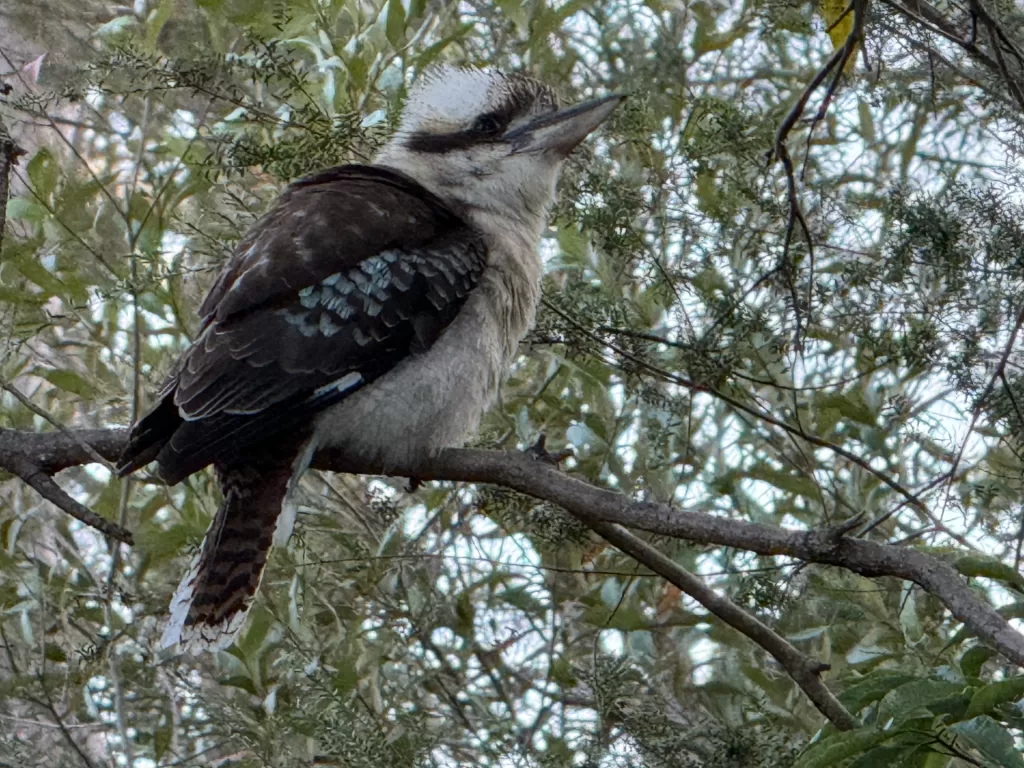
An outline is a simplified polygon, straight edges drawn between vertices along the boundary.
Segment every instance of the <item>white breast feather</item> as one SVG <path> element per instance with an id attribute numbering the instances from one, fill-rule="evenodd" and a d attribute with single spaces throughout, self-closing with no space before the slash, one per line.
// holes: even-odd
<path id="1" fill-rule="evenodd" d="M 448 446 L 458 446 L 475 433 L 481 418 L 495 400 L 501 382 L 515 354 L 519 342 L 531 324 L 539 296 L 540 260 L 535 248 L 527 258 L 519 257 L 515 262 L 526 269 L 501 269 L 490 266 L 454 321 L 427 352 L 406 359 L 389 373 L 322 414 L 318 421 L 314 439 L 318 445 L 338 448 L 364 459 L 375 459 L 386 468 L 405 465 Z"/>

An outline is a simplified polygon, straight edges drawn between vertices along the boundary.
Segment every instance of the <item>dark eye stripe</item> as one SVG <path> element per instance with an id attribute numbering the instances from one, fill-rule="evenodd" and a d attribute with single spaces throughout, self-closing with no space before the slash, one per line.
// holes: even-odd
<path id="1" fill-rule="evenodd" d="M 443 134 L 432 134 L 425 132 L 414 133 L 406 140 L 406 146 L 413 151 L 432 153 L 443 153 L 468 148 L 474 145 L 492 141 L 503 133 L 515 116 L 530 106 L 521 99 L 510 98 L 496 110 L 480 115 L 475 122 L 472 128 Z"/>
<path id="2" fill-rule="evenodd" d="M 425 132 L 413 133 L 406 142 L 407 147 L 415 151 L 434 153 L 442 153 L 466 148 L 493 141 L 501 136 L 510 121 L 499 113 L 488 113 L 479 117 L 472 128 L 444 134 L 432 134 Z"/>

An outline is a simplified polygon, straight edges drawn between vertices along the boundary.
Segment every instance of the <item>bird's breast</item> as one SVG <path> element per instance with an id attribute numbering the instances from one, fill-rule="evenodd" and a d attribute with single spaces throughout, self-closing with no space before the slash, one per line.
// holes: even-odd
<path id="1" fill-rule="evenodd" d="M 535 275 L 508 274 L 505 270 L 489 268 L 459 313 L 428 351 L 407 358 L 380 378 L 319 416 L 314 437 L 320 446 L 340 449 L 345 453 L 381 464 L 384 469 L 406 465 L 425 455 L 432 455 L 444 447 L 461 445 L 476 432 L 482 416 L 493 403 L 506 370 L 532 320 L 540 293 Z"/>

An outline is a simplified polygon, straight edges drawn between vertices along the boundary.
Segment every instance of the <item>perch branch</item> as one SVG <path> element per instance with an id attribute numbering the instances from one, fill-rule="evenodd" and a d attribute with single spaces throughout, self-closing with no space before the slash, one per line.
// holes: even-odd
<path id="1" fill-rule="evenodd" d="M 913 549 L 835 535 L 835 531 L 795 530 L 682 510 L 666 504 L 635 501 L 617 492 L 600 488 L 566 474 L 555 467 L 522 454 L 470 449 L 449 449 L 409 467 L 392 467 L 395 476 L 499 485 L 562 507 L 586 524 L 611 523 L 705 545 L 730 547 L 769 556 L 784 556 L 803 561 L 843 568 L 870 578 L 889 576 L 914 582 L 939 599 L 957 620 L 1016 665 L 1024 667 L 1024 638 L 994 608 L 978 596 L 952 565 L 938 558 Z M 0 466 L 5 466 L 17 455 L 31 455 L 40 471 L 50 473 L 92 461 L 79 442 L 59 432 L 31 433 L 0 429 Z M 118 456 L 127 433 L 124 429 L 79 431 L 80 439 L 109 460 Z M 379 474 L 381 467 L 323 450 L 314 456 L 313 468 L 362 474 Z"/>

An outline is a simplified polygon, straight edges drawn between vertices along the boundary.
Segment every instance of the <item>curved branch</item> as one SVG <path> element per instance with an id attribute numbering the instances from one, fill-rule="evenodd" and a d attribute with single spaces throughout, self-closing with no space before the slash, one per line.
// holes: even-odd
<path id="1" fill-rule="evenodd" d="M 957 620 L 1016 665 L 1024 667 L 1024 638 L 991 606 L 980 598 L 950 563 L 912 549 L 845 537 L 835 530 L 801 531 L 681 510 L 662 503 L 634 501 L 620 493 L 597 487 L 562 472 L 556 467 L 520 453 L 470 449 L 450 449 L 410 466 L 390 467 L 390 474 L 420 479 L 486 483 L 502 486 L 560 506 L 588 525 L 610 523 L 706 545 L 731 547 L 769 556 L 786 556 L 808 562 L 840 567 L 867 577 L 889 576 L 912 581 L 937 597 Z M 62 433 L 31 433 L 0 429 L 0 466 L 5 466 L 13 453 L 33 456 L 35 465 L 49 473 L 91 461 L 82 441 L 109 460 L 116 457 L 127 434 L 125 429 L 77 431 L 78 441 Z M 315 454 L 313 468 L 361 474 L 380 474 L 382 467 L 326 449 Z"/>
<path id="2" fill-rule="evenodd" d="M 974 592 L 950 563 L 912 549 L 840 536 L 829 530 L 796 531 L 774 526 L 680 510 L 664 503 L 633 501 L 620 493 L 595 487 L 524 455 L 471 449 L 449 449 L 418 467 L 401 468 L 400 475 L 411 474 L 423 480 L 456 480 L 497 484 L 558 505 L 586 523 L 608 522 L 701 544 L 731 547 L 769 556 L 780 555 L 815 563 L 840 567 L 867 577 L 891 576 L 912 581 L 942 601 L 951 614 L 1016 665 L 1024 667 L 1024 637 Z M 372 473 L 373 469 L 321 451 L 314 459 L 315 468 Z"/>
<path id="3" fill-rule="evenodd" d="M 105 534 L 115 540 L 130 545 L 134 544 L 132 534 L 120 525 L 104 518 L 74 499 L 58 485 L 48 473 L 35 462 L 19 450 L 0 456 L 0 467 L 16 476 L 39 493 L 42 497 L 81 522 Z M 92 461 L 92 456 L 87 460 Z"/>
<path id="4" fill-rule="evenodd" d="M 698 602 L 719 619 L 751 639 L 775 658 L 818 709 L 838 730 L 852 730 L 862 725 L 858 720 L 825 685 L 820 676 L 830 665 L 816 661 L 803 653 L 768 626 L 724 596 L 717 593 L 699 578 L 676 563 L 659 551 L 621 526 L 607 523 L 592 523 L 593 530 L 619 549 L 657 573 Z"/>

